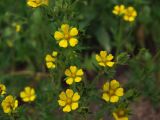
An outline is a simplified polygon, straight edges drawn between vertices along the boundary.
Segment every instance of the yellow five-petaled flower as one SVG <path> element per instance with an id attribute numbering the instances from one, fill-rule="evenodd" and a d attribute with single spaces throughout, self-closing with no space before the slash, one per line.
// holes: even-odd
<path id="1" fill-rule="evenodd" d="M 127 111 L 126 109 L 118 109 L 116 110 L 112 113 L 115 120 L 128 120 L 128 116 Z"/>
<path id="2" fill-rule="evenodd" d="M 15 111 L 15 110 L 18 106 L 18 100 L 15 99 L 12 95 L 8 95 L 2 102 L 1 105 L 3 109 L 4 113 L 10 113 Z"/>
<path id="3" fill-rule="evenodd" d="M 121 15 L 125 13 L 125 6 L 123 5 L 116 5 L 112 11 L 113 14 L 117 15 Z"/>
<path id="4" fill-rule="evenodd" d="M 54 34 L 54 38 L 56 39 L 59 44 L 59 46 L 65 48 L 69 46 L 73 47 L 77 45 L 78 43 L 78 41 L 76 37 L 78 34 L 78 29 L 75 27 L 71 27 L 67 24 L 62 24 L 60 30 L 55 32 Z"/>
<path id="5" fill-rule="evenodd" d="M 99 65 L 104 67 L 108 67 L 106 66 L 111 67 L 113 66 L 115 62 L 110 61 L 114 59 L 112 58 L 114 58 L 112 54 L 107 55 L 107 52 L 105 51 L 100 51 L 100 55 L 96 54 L 96 59 Z"/>
<path id="6" fill-rule="evenodd" d="M 0 84 L 0 95 L 2 95 L 6 94 L 6 86 L 4 84 Z"/>
<path id="7" fill-rule="evenodd" d="M 24 102 L 31 102 L 35 100 L 36 96 L 34 88 L 32 88 L 28 86 L 24 88 L 24 91 L 20 92 L 20 96 Z"/>
<path id="8" fill-rule="evenodd" d="M 66 81 L 66 83 L 70 85 L 74 82 L 80 82 L 82 79 L 83 74 L 83 70 L 81 69 L 77 69 L 77 67 L 75 66 L 70 66 L 70 68 L 65 70 L 65 75 L 67 76 Z"/>
<path id="9" fill-rule="evenodd" d="M 106 82 L 103 86 L 103 92 L 102 99 L 103 99 L 107 102 L 112 102 L 113 103 L 118 102 L 120 97 L 124 95 L 124 91 L 122 87 L 121 89 L 119 82 L 117 80 L 113 80 L 109 82 Z"/>
<path id="10" fill-rule="evenodd" d="M 127 8 L 126 7 L 125 13 L 123 17 L 124 20 L 129 22 L 133 22 L 135 19 L 137 15 L 137 13 L 135 9 L 133 8 L 135 7 L 131 7 L 131 6 Z"/>
<path id="11" fill-rule="evenodd" d="M 56 66 L 56 59 L 58 52 L 57 51 L 53 51 L 51 55 L 49 54 L 46 55 L 45 59 L 47 68 L 50 69 L 57 67 Z"/>
<path id="12" fill-rule="evenodd" d="M 74 93 L 72 89 L 67 89 L 66 92 L 61 92 L 59 96 L 60 99 L 58 101 L 59 105 L 63 107 L 63 112 L 70 112 L 72 110 L 76 110 L 79 106 L 78 102 L 80 98 L 80 94 L 79 96 L 78 92 L 76 92 Z"/>
<path id="13" fill-rule="evenodd" d="M 48 0 L 27 0 L 27 5 L 31 7 L 35 7 L 33 8 L 38 7 L 41 5 L 48 5 Z"/>

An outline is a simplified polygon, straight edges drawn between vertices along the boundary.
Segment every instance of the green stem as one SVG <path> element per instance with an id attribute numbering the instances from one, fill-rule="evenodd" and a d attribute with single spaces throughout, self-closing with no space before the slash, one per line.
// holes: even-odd
<path id="1" fill-rule="evenodd" d="M 122 24 L 122 20 L 120 20 L 119 27 L 116 37 L 116 48 L 117 46 L 116 52 L 116 56 L 117 56 L 121 48 L 122 44 L 122 34 L 123 30 L 122 26 L 123 28 Z"/>

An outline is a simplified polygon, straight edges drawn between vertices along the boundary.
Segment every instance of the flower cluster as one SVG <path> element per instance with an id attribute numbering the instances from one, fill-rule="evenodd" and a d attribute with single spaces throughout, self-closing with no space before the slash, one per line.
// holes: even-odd
<path id="1" fill-rule="evenodd" d="M 58 52 L 57 51 L 53 51 L 51 55 L 49 54 L 46 55 L 45 59 L 47 68 L 50 69 L 52 69 L 56 67 L 56 59 Z"/>
<path id="2" fill-rule="evenodd" d="M 80 94 L 79 96 L 78 92 L 76 92 L 74 93 L 72 89 L 67 89 L 66 92 L 61 92 L 59 96 L 60 100 L 58 100 L 59 105 L 63 107 L 64 107 L 63 110 L 65 112 L 70 112 L 71 110 L 75 110 L 77 109 L 79 105 L 78 104 L 79 98 L 80 100 Z M 83 74 L 84 74 L 82 69 L 79 69 L 75 66 L 70 66 L 69 69 L 66 69 L 65 72 L 66 77 L 67 75 L 66 79 L 66 83 L 69 85 L 73 84 L 73 82 L 80 82 L 82 79 Z"/>
<path id="3" fill-rule="evenodd" d="M 34 8 L 38 7 L 42 5 L 48 5 L 48 0 L 27 0 L 27 5 Z"/>
<path id="4" fill-rule="evenodd" d="M 67 24 L 62 24 L 60 29 L 54 33 L 54 37 L 57 41 L 59 44 L 59 46 L 65 48 L 69 46 L 74 47 L 78 44 L 78 41 L 76 37 L 78 34 L 78 29 L 75 27 L 71 27 Z"/>
<path id="5" fill-rule="evenodd" d="M 1 105 L 2 106 L 4 113 L 5 113 L 9 114 L 14 113 L 18 106 L 18 101 L 15 97 L 11 95 L 8 95 L 2 100 Z M 30 102 L 34 101 L 36 97 L 34 88 L 28 87 L 28 86 L 24 88 L 24 91 L 21 91 L 20 94 L 21 99 L 25 102 Z M 0 94 L 2 95 L 6 94 L 6 86 L 2 84 L 0 84 Z"/>
<path id="6" fill-rule="evenodd" d="M 130 22 L 136 21 L 135 20 L 135 19 L 137 15 L 136 9 L 135 11 L 134 7 L 130 6 L 126 8 L 124 5 L 116 5 L 112 11 L 113 14 L 121 16 L 122 15 L 124 20 Z"/>
<path id="7" fill-rule="evenodd" d="M 108 67 L 106 66 L 111 67 L 116 63 L 114 62 L 110 61 L 114 59 L 112 58 L 114 58 L 112 54 L 107 55 L 107 52 L 105 51 L 100 51 L 100 52 L 99 56 L 97 53 L 96 55 L 96 59 L 99 65 L 104 67 Z"/>
<path id="8" fill-rule="evenodd" d="M 124 91 L 122 87 L 121 89 L 119 82 L 117 80 L 113 80 L 109 82 L 106 82 L 103 86 L 103 92 L 102 99 L 103 99 L 107 102 L 112 102 L 113 103 L 118 102 L 120 97 L 124 95 Z"/>

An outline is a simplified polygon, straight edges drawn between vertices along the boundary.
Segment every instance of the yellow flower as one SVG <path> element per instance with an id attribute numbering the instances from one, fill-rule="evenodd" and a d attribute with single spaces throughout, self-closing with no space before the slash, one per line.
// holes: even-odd
<path id="1" fill-rule="evenodd" d="M 15 110 L 18 106 L 18 100 L 17 100 L 11 95 L 9 95 L 2 101 L 1 105 L 3 109 L 4 113 L 11 113 L 11 112 L 15 111 Z"/>
<path id="2" fill-rule="evenodd" d="M 115 62 L 110 61 L 114 58 L 112 55 L 112 54 L 107 55 L 107 52 L 105 51 L 100 51 L 100 55 L 96 54 L 96 59 L 99 65 L 105 67 L 110 66 L 108 67 L 112 67 L 113 66 Z"/>
<path id="3" fill-rule="evenodd" d="M 116 110 L 116 111 L 112 113 L 115 120 L 128 120 L 128 116 L 126 110 L 122 109 L 120 109 Z"/>
<path id="4" fill-rule="evenodd" d="M 6 94 L 6 86 L 4 84 L 0 84 L 0 95 L 2 95 Z"/>
<path id="5" fill-rule="evenodd" d="M 83 70 L 81 69 L 77 69 L 77 67 L 75 66 L 70 66 L 70 68 L 65 70 L 65 75 L 67 76 L 66 81 L 66 83 L 70 85 L 74 82 L 80 82 L 82 79 L 83 74 Z"/>
<path id="6" fill-rule="evenodd" d="M 78 34 L 78 29 L 75 27 L 71 27 L 67 24 L 62 24 L 60 30 L 55 32 L 54 34 L 54 38 L 58 41 L 60 47 L 61 47 L 65 48 L 69 46 L 73 47 L 77 45 L 78 43 L 78 41 L 76 37 Z"/>
<path id="7" fill-rule="evenodd" d="M 116 5 L 113 10 L 112 13 L 116 15 L 121 15 L 125 13 L 125 6 L 123 5 Z"/>
<path id="8" fill-rule="evenodd" d="M 58 101 L 59 105 L 63 107 L 63 112 L 70 112 L 72 110 L 76 110 L 77 109 L 79 105 L 78 102 L 80 98 L 80 94 L 79 96 L 78 92 L 75 92 L 74 94 L 73 90 L 69 89 L 67 89 L 66 92 L 61 92 L 59 96 L 60 99 Z"/>
<path id="9" fill-rule="evenodd" d="M 119 82 L 117 80 L 113 80 L 109 82 L 106 82 L 103 86 L 103 92 L 102 99 L 103 99 L 107 102 L 112 102 L 113 103 L 118 102 L 120 97 L 124 95 L 124 91 L 122 87 L 121 89 Z"/>
<path id="10" fill-rule="evenodd" d="M 16 26 L 16 32 L 20 32 L 21 28 L 21 25 L 17 24 L 16 24 L 15 28 Z"/>
<path id="11" fill-rule="evenodd" d="M 137 14 L 136 10 L 132 7 L 127 7 L 129 8 L 126 8 L 123 18 L 125 21 L 132 22 L 134 21 L 137 15 Z"/>
<path id="12" fill-rule="evenodd" d="M 57 51 L 53 51 L 52 54 L 53 55 L 47 54 L 45 58 L 47 68 L 50 69 L 57 67 L 56 66 L 55 61 L 56 63 L 56 59 L 58 52 Z"/>
<path id="13" fill-rule="evenodd" d="M 30 102 L 34 101 L 36 97 L 34 88 L 29 87 L 25 87 L 24 90 L 25 91 L 20 92 L 20 96 L 24 102 Z"/>
<path id="14" fill-rule="evenodd" d="M 27 5 L 31 7 L 35 7 L 33 8 L 38 7 L 41 5 L 48 5 L 48 0 L 27 0 Z"/>
<path id="15" fill-rule="evenodd" d="M 21 28 L 21 25 L 17 23 L 13 23 L 12 26 L 15 27 L 16 32 L 20 32 Z"/>

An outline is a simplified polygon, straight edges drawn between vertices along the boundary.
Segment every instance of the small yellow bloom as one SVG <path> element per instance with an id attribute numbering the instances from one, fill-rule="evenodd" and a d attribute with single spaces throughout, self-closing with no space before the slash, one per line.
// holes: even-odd
<path id="1" fill-rule="evenodd" d="M 70 68 L 65 70 L 65 75 L 67 76 L 66 81 L 66 83 L 70 85 L 74 82 L 80 82 L 82 79 L 83 74 L 83 70 L 81 69 L 77 69 L 77 67 L 75 66 L 70 66 Z"/>
<path id="2" fill-rule="evenodd" d="M 128 120 L 128 118 L 127 111 L 123 109 L 119 109 L 113 112 L 113 116 L 115 120 Z"/>
<path id="3" fill-rule="evenodd" d="M 0 84 L 0 95 L 2 95 L 6 94 L 6 86 L 4 84 Z"/>
<path id="4" fill-rule="evenodd" d="M 15 28 L 16 26 L 16 32 L 20 32 L 21 28 L 21 25 L 17 24 L 16 24 Z"/>
<path id="5" fill-rule="evenodd" d="M 9 95 L 2 101 L 1 105 L 3 109 L 4 113 L 11 113 L 11 112 L 15 111 L 15 110 L 18 106 L 18 100 L 17 100 L 11 95 Z"/>
<path id="6" fill-rule="evenodd" d="M 36 97 L 34 88 L 29 87 L 25 87 L 24 90 L 25 91 L 20 92 L 20 96 L 24 102 L 30 102 L 34 101 Z"/>
<path id="7" fill-rule="evenodd" d="M 57 51 L 53 51 L 52 54 L 53 55 L 47 54 L 45 58 L 47 68 L 50 69 L 57 67 L 56 66 L 55 62 L 56 64 L 56 59 L 58 52 Z"/>
<path id="8" fill-rule="evenodd" d="M 48 5 L 48 0 L 27 0 L 27 5 L 31 7 L 35 7 L 33 8 L 38 7 L 41 5 Z"/>
<path id="9" fill-rule="evenodd" d="M 125 13 L 125 6 L 123 5 L 116 5 L 113 10 L 112 13 L 116 15 L 121 15 Z"/>
<path id="10" fill-rule="evenodd" d="M 107 52 L 105 51 L 100 51 L 100 55 L 96 54 L 96 59 L 99 65 L 104 67 L 108 67 L 106 66 L 111 67 L 113 66 L 115 62 L 110 61 L 114 58 L 112 55 L 112 54 L 107 55 Z"/>
<path id="11" fill-rule="evenodd" d="M 127 7 L 129 8 L 126 8 L 123 18 L 125 21 L 132 22 L 134 21 L 137 15 L 137 14 L 136 10 L 132 7 Z"/>
<path id="12" fill-rule="evenodd" d="M 113 80 L 110 82 L 106 82 L 103 86 L 103 92 L 102 99 L 103 99 L 107 102 L 112 102 L 113 103 L 118 102 L 120 97 L 124 95 L 124 91 L 122 87 L 121 89 L 119 82 L 117 80 Z"/>
<path id="13" fill-rule="evenodd" d="M 17 23 L 13 23 L 12 25 L 15 29 L 16 32 L 20 32 L 21 28 L 21 25 Z"/>
<path id="14" fill-rule="evenodd" d="M 74 94 L 73 90 L 69 89 L 67 89 L 66 92 L 61 92 L 59 96 L 60 99 L 58 101 L 59 105 L 63 107 L 63 112 L 70 112 L 72 110 L 76 110 L 77 109 L 79 105 L 78 102 L 80 98 L 80 94 L 79 96 L 78 92 L 75 92 Z"/>
<path id="15" fill-rule="evenodd" d="M 71 27 L 67 24 L 62 24 L 60 30 L 55 32 L 54 34 L 54 38 L 58 41 L 60 47 L 61 47 L 65 48 L 69 46 L 74 47 L 78 44 L 78 41 L 76 37 L 78 34 L 78 29 L 75 27 Z"/>

